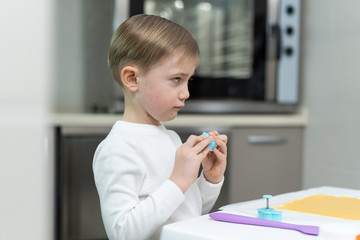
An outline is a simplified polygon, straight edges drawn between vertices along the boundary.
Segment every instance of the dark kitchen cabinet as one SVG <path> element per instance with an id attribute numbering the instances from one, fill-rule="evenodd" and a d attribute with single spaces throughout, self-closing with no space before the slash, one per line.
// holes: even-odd
<path id="1" fill-rule="evenodd" d="M 105 138 L 105 134 L 110 129 L 57 128 L 57 196 L 56 239 L 61 240 L 89 240 L 91 239 L 102 240 L 107 238 L 101 216 L 99 200 L 93 177 L 92 166 L 93 155 L 98 144 Z"/>

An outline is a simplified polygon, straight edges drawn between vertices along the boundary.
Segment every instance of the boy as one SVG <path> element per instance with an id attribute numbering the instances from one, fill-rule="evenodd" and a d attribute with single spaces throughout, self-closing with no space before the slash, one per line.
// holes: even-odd
<path id="1" fill-rule="evenodd" d="M 193 74 L 198 63 L 199 55 L 198 45 L 190 33 L 180 26 L 170 21 L 156 16 L 136 15 L 122 23 L 114 34 L 109 47 L 108 61 L 114 77 L 123 89 L 125 100 L 125 110 L 121 121 L 117 121 L 107 137 L 98 147 L 94 155 L 93 168 L 96 186 L 99 194 L 103 219 L 107 234 L 110 239 L 158 239 L 163 225 L 173 222 L 205 214 L 211 209 L 219 194 L 223 181 L 223 177 L 226 166 L 227 148 L 227 137 L 214 131 L 210 132 L 210 136 L 190 136 L 183 145 L 176 133 L 165 128 L 161 123 L 175 118 L 189 96 L 187 84 Z M 211 152 L 208 145 L 214 138 L 218 147 Z M 200 163 L 203 167 L 203 171 L 198 178 Z"/>

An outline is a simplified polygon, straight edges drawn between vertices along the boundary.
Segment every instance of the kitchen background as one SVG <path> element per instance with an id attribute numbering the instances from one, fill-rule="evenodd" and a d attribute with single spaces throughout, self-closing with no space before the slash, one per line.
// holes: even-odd
<path id="1" fill-rule="evenodd" d="M 1 45 L 0 100 L 1 117 L 0 122 L 0 135 L 1 157 L 0 180 L 1 197 L 0 204 L 0 239 L 51 239 L 53 231 L 53 173 L 51 133 L 49 129 L 51 116 L 58 102 L 54 101 L 59 91 L 73 103 L 63 108 L 56 107 L 58 111 L 76 112 L 83 109 L 81 85 L 77 80 L 80 76 L 75 79 L 63 79 L 68 83 L 64 89 L 59 89 L 56 80 L 58 71 L 56 63 L 61 57 L 56 46 L 59 30 L 55 22 L 56 1 L 38 0 L 31 1 L 19 0 L 1 1 L 0 12 Z M 302 83 L 302 105 L 308 110 L 309 118 L 304 134 L 302 188 L 326 185 L 360 189 L 360 93 L 358 95 L 360 70 L 358 57 L 360 52 L 360 17 L 357 10 L 360 9 L 360 2 L 356 0 L 302 0 L 302 30 L 300 76 Z M 78 26 L 68 19 L 75 32 Z M 72 51 L 81 51 L 81 46 L 76 46 Z M 72 71 L 77 71 L 78 67 L 70 65 Z"/>

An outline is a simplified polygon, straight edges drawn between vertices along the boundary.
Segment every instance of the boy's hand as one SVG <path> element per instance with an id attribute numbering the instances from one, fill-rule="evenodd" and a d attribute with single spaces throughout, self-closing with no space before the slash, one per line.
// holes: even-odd
<path id="1" fill-rule="evenodd" d="M 226 168 L 227 160 L 227 136 L 225 135 L 219 135 L 219 134 L 216 130 L 209 132 L 210 138 L 212 135 L 215 139 L 217 146 L 218 147 L 214 148 L 212 152 L 208 152 L 208 153 L 204 159 L 203 158 L 202 164 L 204 172 L 204 176 L 208 182 L 215 184 L 216 184 L 222 181 L 224 173 Z"/>
<path id="2" fill-rule="evenodd" d="M 181 145 L 176 151 L 174 168 L 170 179 L 184 192 L 188 189 L 190 185 L 194 183 L 198 176 L 200 165 L 203 160 L 209 152 L 211 148 L 207 145 L 215 138 L 211 136 L 207 137 L 203 135 L 197 136 L 191 135 L 184 144 Z"/>

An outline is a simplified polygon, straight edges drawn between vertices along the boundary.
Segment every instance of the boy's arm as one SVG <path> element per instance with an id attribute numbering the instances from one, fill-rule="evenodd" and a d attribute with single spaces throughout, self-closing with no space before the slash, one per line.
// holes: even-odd
<path id="1" fill-rule="evenodd" d="M 213 184 L 207 181 L 204 176 L 203 172 L 203 170 L 197 180 L 197 183 L 199 187 L 201 193 L 202 201 L 202 214 L 207 214 L 211 209 L 214 205 L 220 193 L 222 187 L 223 185 L 224 179 L 223 177 L 222 181 L 216 184 Z"/>
<path id="2" fill-rule="evenodd" d="M 167 180 L 156 190 L 140 201 L 139 194 L 145 174 L 144 168 L 139 163 L 139 161 L 134 160 L 135 153 L 129 150 L 125 151 L 117 150 L 123 148 L 115 149 L 103 149 L 95 154 L 93 166 L 96 186 L 99 194 L 103 219 L 106 231 L 110 239 L 146 239 L 153 235 L 164 223 L 169 217 L 184 200 L 184 196 L 180 189 L 171 181 Z"/>

